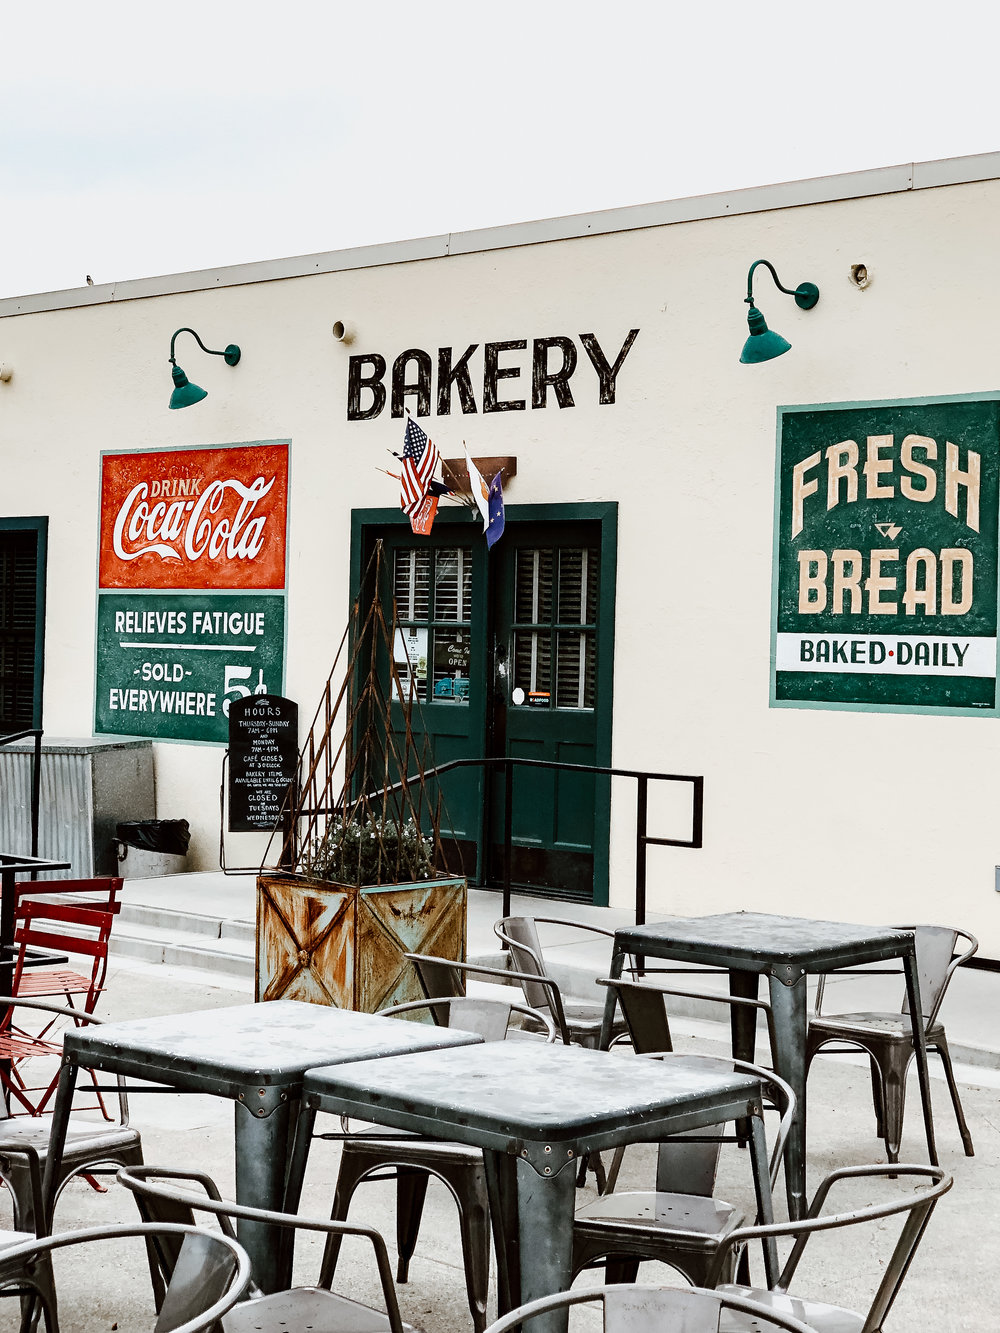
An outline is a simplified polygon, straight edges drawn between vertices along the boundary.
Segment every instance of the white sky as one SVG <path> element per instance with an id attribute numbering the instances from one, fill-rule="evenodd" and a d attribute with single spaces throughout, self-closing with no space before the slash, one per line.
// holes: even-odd
<path id="1" fill-rule="evenodd" d="M 866 168 L 1000 150 L 997 48 L 1000 8 L 994 3 L 858 0 L 716 0 L 712 3 L 565 0 L 312 2 L 308 0 L 177 0 L 156 7 L 135 0 L 8 5 L 0 32 L 0 297 L 150 275 L 335 249 Z"/>

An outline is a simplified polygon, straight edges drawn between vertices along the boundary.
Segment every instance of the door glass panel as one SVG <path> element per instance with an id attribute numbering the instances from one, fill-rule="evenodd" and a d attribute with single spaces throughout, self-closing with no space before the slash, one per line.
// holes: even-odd
<path id="1" fill-rule="evenodd" d="M 397 549 L 394 553 L 394 590 L 398 621 L 394 657 L 404 693 L 412 692 L 420 703 L 427 703 L 429 695 L 434 703 L 469 703 L 469 674 L 471 643 L 472 575 L 472 547 L 420 547 Z"/>
<path id="2" fill-rule="evenodd" d="M 459 547 L 439 549 L 435 554 L 435 619 L 439 621 L 469 621 L 471 617 L 471 548 Z"/>
<path id="3" fill-rule="evenodd" d="M 430 601 L 430 551 L 423 548 L 404 550 L 396 550 L 394 554 L 394 592 L 398 618 L 402 622 L 426 621 L 429 615 Z"/>
<path id="4" fill-rule="evenodd" d="M 597 612 L 597 551 L 586 548 L 578 549 L 563 549 L 560 553 L 558 599 L 559 604 L 558 619 L 563 624 L 595 624 Z"/>
<path id="5" fill-rule="evenodd" d="M 595 706 L 596 654 L 596 622 L 598 599 L 598 549 L 587 547 L 523 548 L 517 551 L 516 561 L 513 687 L 523 690 L 530 706 L 593 710 Z M 555 677 L 553 697 L 552 659 L 555 655 Z"/>
<path id="6" fill-rule="evenodd" d="M 593 631 L 560 631 L 557 637 L 556 707 L 578 709 L 593 709 L 595 702 L 595 646 Z"/>
<path id="7" fill-rule="evenodd" d="M 543 631 L 531 630 L 516 630 L 514 636 L 514 674 L 513 685 L 524 691 L 529 703 L 535 706 L 548 706 L 551 687 L 551 642 L 550 633 L 547 629 Z"/>
<path id="8" fill-rule="evenodd" d="M 553 551 L 544 549 L 524 548 L 517 551 L 515 610 L 515 621 L 523 623 L 550 623 L 552 614 L 552 575 Z"/>

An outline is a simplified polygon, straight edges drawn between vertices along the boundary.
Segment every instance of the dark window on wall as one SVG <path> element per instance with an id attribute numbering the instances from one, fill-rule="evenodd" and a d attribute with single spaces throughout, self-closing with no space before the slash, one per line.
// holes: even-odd
<path id="1" fill-rule="evenodd" d="M 45 542 L 47 519 L 0 519 L 0 731 L 7 732 L 40 726 L 42 665 L 42 635 L 44 615 Z"/>

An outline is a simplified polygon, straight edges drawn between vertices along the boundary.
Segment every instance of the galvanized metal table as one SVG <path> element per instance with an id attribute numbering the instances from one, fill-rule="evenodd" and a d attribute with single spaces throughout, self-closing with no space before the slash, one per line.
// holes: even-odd
<path id="1" fill-rule="evenodd" d="M 804 1215 L 806 1183 L 806 1092 L 807 976 L 890 959 L 902 959 L 910 1013 L 921 1013 L 913 931 L 750 912 L 738 912 L 698 917 L 677 917 L 653 924 L 621 928 L 616 931 L 611 976 L 620 977 L 627 954 L 683 961 L 729 969 L 731 994 L 755 999 L 761 974 L 768 977 L 776 1047 L 776 1071 L 792 1086 L 797 1098 L 796 1116 L 785 1148 L 785 1174 L 789 1213 L 793 1219 Z M 914 1042 L 929 1160 L 937 1165 L 923 1028 L 919 1022 L 914 1026 Z M 733 1012 L 734 1056 L 753 1060 L 756 1013 Z M 607 1045 L 614 1013 L 615 996 L 609 988 L 601 1044 Z"/>
<path id="2" fill-rule="evenodd" d="M 772 1218 L 759 1080 L 740 1073 L 711 1071 L 574 1047 L 508 1041 L 309 1071 L 302 1084 L 302 1104 L 289 1174 L 286 1207 L 297 1208 L 316 1112 L 347 1114 L 386 1126 L 483 1148 L 498 1263 L 498 1291 L 501 1313 L 530 1299 L 568 1289 L 571 1279 L 572 1234 L 577 1170 L 580 1157 L 627 1143 L 658 1140 L 678 1132 L 749 1116 L 752 1167 L 761 1217 Z M 552 1331 L 565 1327 L 564 1311 L 536 1321 Z"/>
<path id="3" fill-rule="evenodd" d="M 280 1210 L 303 1077 L 308 1068 L 481 1042 L 481 1037 L 457 1030 L 293 1001 L 279 1001 L 117 1022 L 66 1031 L 44 1182 L 44 1196 L 49 1207 L 79 1067 L 155 1081 L 166 1087 L 138 1091 L 202 1092 L 235 1101 L 236 1201 L 253 1206 Z M 277 1243 L 278 1231 L 258 1223 L 240 1222 L 239 1235 L 253 1262 L 255 1280 L 267 1291 L 281 1289 L 290 1255 L 288 1245 Z"/>

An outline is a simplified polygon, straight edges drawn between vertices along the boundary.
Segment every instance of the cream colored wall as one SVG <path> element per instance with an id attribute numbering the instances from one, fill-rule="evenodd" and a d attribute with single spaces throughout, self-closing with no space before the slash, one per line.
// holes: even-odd
<path id="1" fill-rule="evenodd" d="M 1000 183 L 990 182 L 668 226 L 642 231 L 0 320 L 0 351 L 16 375 L 0 392 L 4 474 L 0 514 L 50 514 L 45 726 L 51 734 L 89 734 L 92 722 L 99 451 L 291 438 L 287 691 L 309 716 L 347 618 L 350 510 L 396 503 L 395 484 L 377 472 L 402 437 L 399 421 L 346 422 L 346 371 L 350 352 L 397 352 L 511 339 L 536 337 L 593 332 L 612 356 L 632 326 L 642 330 L 619 375 L 617 404 L 598 407 L 595 376 L 582 352 L 573 384 L 577 407 L 430 419 L 430 430 L 443 455 L 514 453 L 519 461 L 509 503 L 618 500 L 620 508 L 613 762 L 623 766 L 706 774 L 705 848 L 651 852 L 650 907 L 683 913 L 752 908 L 870 921 L 930 919 L 963 923 L 981 935 L 984 954 L 1000 957 L 1000 896 L 996 895 L 998 720 L 768 708 L 776 405 L 972 393 L 1000 388 L 995 327 L 1000 278 L 995 232 Z M 215 863 L 221 750 L 161 744 L 156 747 L 159 812 L 191 819 L 197 864 Z M 822 289 L 817 309 L 802 313 L 758 270 L 757 299 L 769 322 L 793 342 L 791 354 L 761 366 L 740 366 L 747 268 L 758 256 L 772 259 L 787 287 L 809 278 Z M 178 359 L 211 396 L 191 411 L 168 413 L 170 333 L 191 324 L 211 347 L 238 341 L 244 358 L 235 371 L 183 344 Z M 632 885 L 631 807 L 622 799 L 614 812 L 613 900 L 628 902 Z M 330 337 L 335 318 L 356 323 L 358 340 L 348 349 Z M 861 293 L 847 280 L 851 263 L 866 262 L 873 284 Z M 531 392 L 526 376 L 500 384 L 505 398 Z M 251 861 L 253 840 L 236 839 L 233 854 Z"/>

